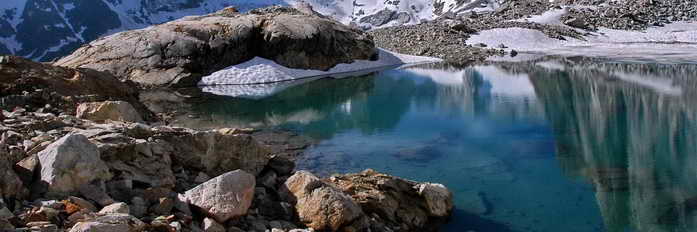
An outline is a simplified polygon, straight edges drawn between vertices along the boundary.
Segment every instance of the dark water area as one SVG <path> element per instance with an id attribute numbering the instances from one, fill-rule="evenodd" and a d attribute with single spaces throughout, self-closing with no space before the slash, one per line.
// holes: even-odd
<path id="1" fill-rule="evenodd" d="M 237 97 L 218 98 L 194 105 L 199 117 L 186 126 L 270 127 L 296 130 L 319 141 L 298 160 L 299 169 L 307 169 L 323 175 L 359 171 L 369 168 L 410 179 L 443 183 L 453 191 L 457 208 L 451 221 L 442 231 L 537 231 L 541 232 L 576 231 L 642 232 L 697 231 L 697 65 L 618 63 L 580 59 L 545 59 L 536 62 L 505 63 L 459 68 L 436 65 L 384 71 L 370 76 L 339 79 L 328 79 L 250 87 L 230 87 Z M 238 94 L 253 89 L 254 93 Z"/>

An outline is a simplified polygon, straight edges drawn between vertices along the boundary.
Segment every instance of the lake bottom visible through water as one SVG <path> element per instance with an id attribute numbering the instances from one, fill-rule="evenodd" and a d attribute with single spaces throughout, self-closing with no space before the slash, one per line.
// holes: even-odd
<path id="1" fill-rule="evenodd" d="M 337 79 L 323 79 L 300 83 L 274 84 L 263 96 L 223 97 L 195 106 L 205 123 L 236 127 L 279 128 L 294 130 L 317 140 L 298 160 L 298 169 L 306 169 L 325 176 L 334 173 L 358 172 L 368 168 L 404 178 L 445 184 L 454 193 L 456 209 L 452 218 L 442 231 L 550 231 L 618 231 L 697 231 L 697 206 L 689 202 L 697 202 L 697 128 L 696 81 L 691 76 L 697 69 L 696 65 L 619 63 L 589 60 L 543 59 L 539 61 L 476 66 L 462 69 L 445 66 L 428 66 L 384 71 L 371 76 Z"/>

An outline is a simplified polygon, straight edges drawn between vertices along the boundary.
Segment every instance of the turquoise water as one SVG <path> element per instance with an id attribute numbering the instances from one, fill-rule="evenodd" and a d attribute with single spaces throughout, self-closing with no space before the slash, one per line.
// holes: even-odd
<path id="1" fill-rule="evenodd" d="M 229 97 L 209 101 L 197 106 L 203 121 L 217 125 L 255 127 L 277 127 L 299 131 L 318 140 L 318 144 L 310 147 L 298 162 L 300 169 L 308 169 L 323 175 L 359 171 L 369 168 L 410 179 L 443 183 L 455 193 L 456 210 L 452 220 L 442 231 L 580 231 L 697 231 L 697 126 L 695 65 L 626 64 L 580 60 L 544 60 L 544 61 L 459 68 L 434 66 L 384 71 L 371 76 L 340 79 L 328 79 L 254 87 L 255 93 L 240 95 L 246 89 L 229 91 L 247 98 Z"/>

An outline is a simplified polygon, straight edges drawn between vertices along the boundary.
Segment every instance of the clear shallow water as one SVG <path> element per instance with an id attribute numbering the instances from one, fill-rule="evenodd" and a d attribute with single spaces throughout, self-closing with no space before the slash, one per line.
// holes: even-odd
<path id="1" fill-rule="evenodd" d="M 200 113 L 199 125 L 273 127 L 293 129 L 320 140 L 299 161 L 299 167 L 323 174 L 355 172 L 368 168 L 411 179 L 444 183 L 455 193 L 456 213 L 444 231 L 648 231 L 697 231 L 697 118 L 695 65 L 624 64 L 601 63 L 567 59 L 483 66 L 461 69 L 442 67 L 425 67 L 385 71 L 372 76 L 334 80 L 326 79 L 297 84 L 289 83 L 285 89 L 274 85 L 270 96 L 252 99 L 226 98 L 209 101 L 195 106 Z"/>

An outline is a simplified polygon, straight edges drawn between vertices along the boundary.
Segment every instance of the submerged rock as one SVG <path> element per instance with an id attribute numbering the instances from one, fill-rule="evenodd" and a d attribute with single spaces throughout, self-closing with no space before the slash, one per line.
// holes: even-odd
<path id="1" fill-rule="evenodd" d="M 339 63 L 350 63 L 357 59 L 368 59 L 375 58 L 377 51 L 370 36 L 361 31 L 322 16 L 311 10 L 299 10 L 281 7 L 267 7 L 244 14 L 228 9 L 204 16 L 194 16 L 143 29 L 123 32 L 99 39 L 56 62 L 60 66 L 91 68 L 102 71 L 107 71 L 119 77 L 150 85 L 165 85 L 194 86 L 201 77 L 235 64 L 241 63 L 257 56 L 273 60 L 281 65 L 292 68 L 327 70 Z"/>
<path id="2" fill-rule="evenodd" d="M 420 146 L 411 148 L 407 148 L 398 150 L 397 152 L 393 154 L 396 158 L 407 161 L 416 162 L 427 162 L 438 158 L 442 156 L 442 154 L 438 148 L 434 146 L 428 145 Z"/>

